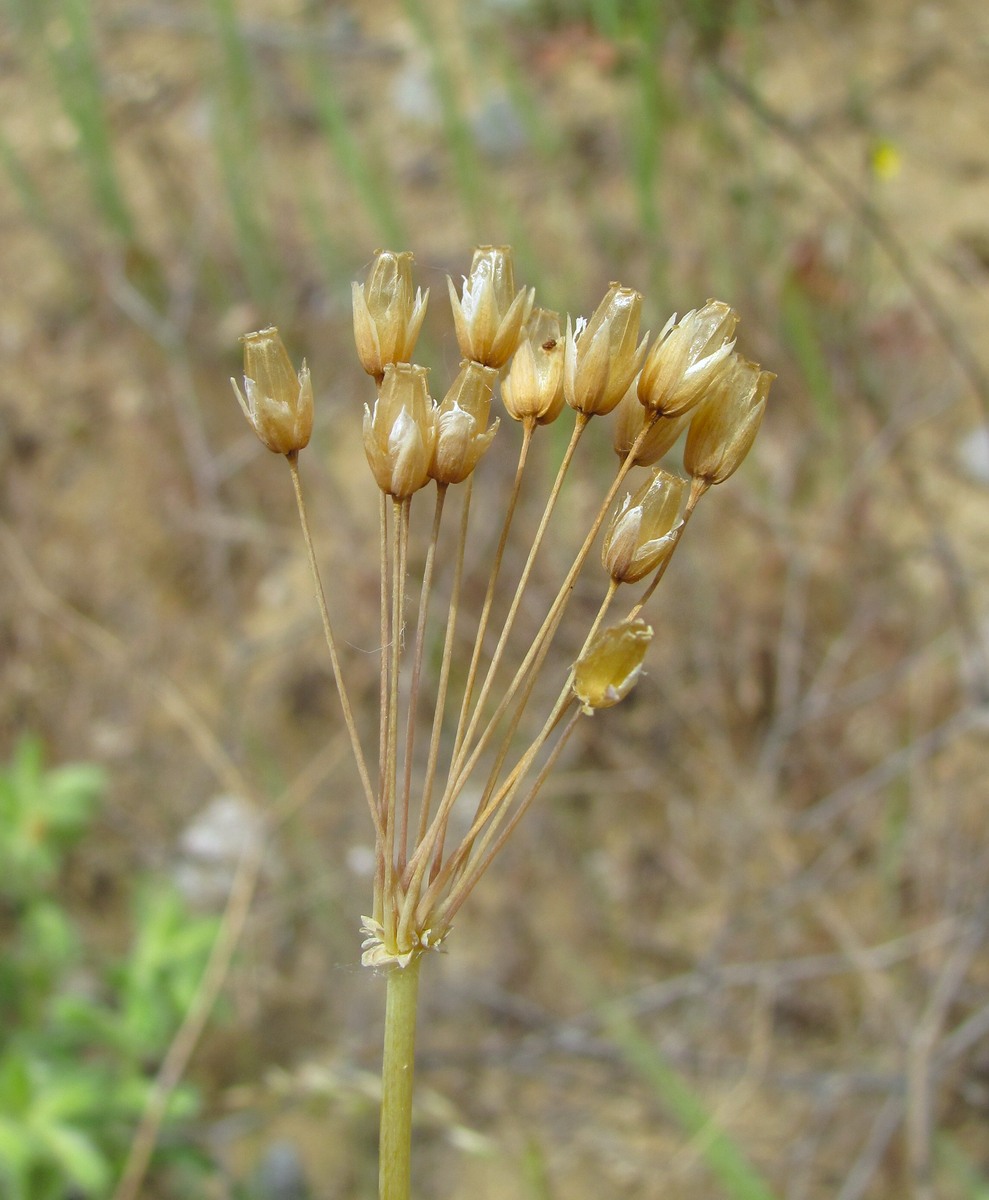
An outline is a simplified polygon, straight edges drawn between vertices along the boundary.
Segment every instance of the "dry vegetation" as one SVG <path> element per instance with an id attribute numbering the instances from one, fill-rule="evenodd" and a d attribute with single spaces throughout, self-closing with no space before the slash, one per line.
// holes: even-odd
<path id="1" fill-rule="evenodd" d="M 988 419 L 989 157 L 989 22 L 980 3 L 736 6 L 722 29 L 698 30 L 680 13 L 657 23 L 642 5 L 459 3 L 190 2 L 9 0 L 0 49 L 5 186 L 0 189 L 3 383 L 0 399 L 0 729 L 40 731 L 55 757 L 103 761 L 113 782 L 100 833 L 79 855 L 70 894 L 109 943 L 135 868 L 172 869 L 178 833 L 225 785 L 173 720 L 159 681 L 172 680 L 270 804 L 302 773 L 303 793 L 275 832 L 227 990 L 227 1020 L 205 1036 L 189 1067 L 210 1096 L 205 1136 L 228 1172 L 242 1177 L 278 1138 L 298 1148 L 317 1198 L 371 1196 L 381 981 L 357 966 L 370 831 L 342 736 L 285 473 L 246 430 L 225 380 L 239 369 L 238 334 L 277 321 L 295 355 L 308 357 L 317 394 L 316 434 L 302 466 L 355 691 L 373 729 L 376 496 L 364 468 L 359 416 L 368 385 L 353 356 L 349 288 L 378 244 L 412 248 L 434 294 L 425 351 L 443 379 L 457 356 L 441 306 L 445 274 L 465 271 L 472 242 L 512 242 L 541 302 L 588 313 L 613 277 L 647 293 L 649 327 L 717 293 L 741 311 L 740 347 L 779 373 L 761 438 L 742 472 L 703 504 L 656 600 L 649 676 L 625 706 L 585 723 L 560 772 L 459 919 L 449 949 L 424 977 L 420 1079 L 423 1119 L 415 1166 L 422 1196 L 490 1199 L 746 1195 L 711 1169 L 720 1127 L 781 1198 L 984 1197 L 989 1177 L 989 855 L 985 742 L 989 696 L 987 483 L 959 467 L 960 443 Z M 89 27 L 108 144 L 101 142 L 79 37 Z M 486 469 L 511 476 L 519 432 L 506 420 Z M 689 1112 L 661 1064 L 685 1078 L 713 1124 L 692 1130 Z M 749 88 L 788 126 L 765 120 Z M 546 440 L 544 478 L 562 447 Z"/>

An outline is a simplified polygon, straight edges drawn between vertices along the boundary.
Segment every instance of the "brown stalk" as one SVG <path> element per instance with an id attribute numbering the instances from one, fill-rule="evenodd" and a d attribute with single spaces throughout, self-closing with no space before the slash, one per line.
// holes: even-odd
<path id="1" fill-rule="evenodd" d="M 307 510 L 302 492 L 297 451 L 287 455 L 302 532 L 323 626 L 324 635 L 330 657 L 333 674 L 350 743 L 377 835 L 381 832 L 380 819 L 352 708 L 340 666 L 338 654 L 307 516 Z"/>
<path id="2" fill-rule="evenodd" d="M 419 696 L 426 621 L 430 602 L 436 549 L 448 485 L 441 484 L 437 486 L 434 515 L 421 586 L 412 671 L 406 717 L 406 728 L 400 828 L 398 832 L 398 842 L 399 854 L 397 866 L 399 874 L 404 871 L 408 854 L 408 827 L 415 734 L 415 727 Z"/>
<path id="3" fill-rule="evenodd" d="M 456 762 L 465 736 L 469 736 L 469 729 L 465 734 L 465 726 L 470 708 L 480 658 L 496 587 L 521 488 L 522 479 L 535 426 L 531 420 L 523 423 L 523 440 L 520 449 L 519 458 L 499 541 L 495 553 L 477 629 L 455 737 L 452 759 Z"/>

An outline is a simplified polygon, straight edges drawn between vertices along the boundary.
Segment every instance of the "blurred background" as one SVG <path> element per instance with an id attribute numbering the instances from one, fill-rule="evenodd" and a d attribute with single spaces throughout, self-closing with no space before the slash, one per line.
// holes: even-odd
<path id="1" fill-rule="evenodd" d="M 448 950 L 423 973 L 416 1173 L 418 1195 L 446 1198 L 983 1198 L 989 1195 L 989 829 L 986 786 L 989 536 L 989 16 L 981 2 L 644 0 L 3 0 L 0 34 L 0 750 L 0 934 L 0 1177 L 11 1200 L 111 1196 L 157 1074 L 198 996 L 210 1019 L 189 1043 L 139 1196 L 370 1198 L 373 1194 L 383 984 L 359 965 L 358 920 L 369 904 L 372 833 L 349 762 L 284 467 L 254 440 L 229 390 L 243 332 L 274 323 L 315 380 L 316 432 L 302 463 L 335 620 L 372 730 L 376 663 L 360 615 L 376 604 L 376 500 L 360 452 L 359 412 L 371 389 L 353 354 L 349 292 L 379 246 L 412 250 L 432 300 L 421 352 L 440 380 L 457 365 L 444 277 L 466 272 L 474 243 L 513 244 L 519 277 L 545 306 L 588 316 L 612 279 L 642 290 L 649 329 L 718 295 L 742 313 L 738 349 L 778 374 L 761 437 L 740 473 L 705 499 L 649 613 L 657 631 L 648 676 L 623 707 L 586 723 L 561 769 L 459 918 Z M 218 928 L 237 944 L 212 993 L 199 985 Z M 506 421 L 497 441 L 509 479 L 519 430 Z"/>

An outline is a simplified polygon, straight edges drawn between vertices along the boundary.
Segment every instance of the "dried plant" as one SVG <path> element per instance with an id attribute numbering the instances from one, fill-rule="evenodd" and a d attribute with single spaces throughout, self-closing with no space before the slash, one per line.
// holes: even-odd
<path id="1" fill-rule="evenodd" d="M 375 399 L 364 407 L 364 444 L 380 503 L 380 703 L 376 773 L 368 767 L 317 565 L 299 478 L 298 454 L 309 442 L 314 394 L 306 366 L 297 375 L 274 328 L 245 336 L 244 397 L 234 384 L 241 405 L 263 443 L 289 463 L 343 713 L 375 835 L 376 865 L 371 912 L 363 918 L 363 963 L 387 974 L 379 1194 L 387 1200 L 408 1198 L 413 1061 L 418 975 L 422 957 L 447 942 L 456 914 L 537 796 L 581 718 L 621 702 L 639 678 L 653 630 L 639 614 L 662 577 L 700 498 L 739 467 L 758 430 L 773 376 L 734 353 L 735 313 L 717 300 L 668 323 L 652 346 L 640 332 L 641 295 L 614 283 L 589 320 L 567 318 L 565 335 L 557 314 L 533 307 L 534 291 L 516 287 L 510 248 L 480 247 L 460 291 L 447 280 L 462 368 L 439 404 L 431 398 L 428 371 L 410 362 L 429 297 L 413 289 L 411 253 L 378 252 L 365 283 L 353 285 L 354 323 L 359 360 L 376 385 Z M 618 465 L 535 633 L 519 631 L 519 612 L 587 425 L 612 411 Z M 471 508 L 491 514 L 492 499 L 474 495 L 475 471 L 500 428 L 490 409 L 499 384 L 505 411 L 522 427 L 519 455 L 510 494 L 500 504 L 501 529 L 478 613 L 462 611 Z M 569 442 L 518 574 L 506 588 L 503 582 L 533 436 L 569 408 L 575 414 Z M 600 605 L 588 628 L 575 631 L 580 650 L 573 665 L 551 653 L 575 586 L 602 531 Z M 428 489 L 435 504 L 412 630 L 409 570 L 411 504 Z M 438 563 L 451 579 L 446 612 L 434 624 L 429 613 Z M 545 711 L 534 721 L 523 720 L 541 675 L 557 680 Z M 685 478 L 656 466 L 686 429 Z M 459 522 L 448 532 L 442 520 L 450 487 L 463 488 Z M 429 629 L 443 633 L 438 671 L 424 668 Z M 643 584 L 620 620 L 609 619 L 621 588 Z M 419 715 L 431 707 L 433 716 L 425 755 L 418 751 Z M 621 497 L 631 471 L 654 468 Z"/>

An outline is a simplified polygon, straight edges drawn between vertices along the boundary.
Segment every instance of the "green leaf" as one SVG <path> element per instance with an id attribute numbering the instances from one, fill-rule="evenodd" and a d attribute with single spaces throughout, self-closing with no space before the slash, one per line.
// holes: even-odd
<path id="1" fill-rule="evenodd" d="M 86 1192 L 96 1196 L 106 1195 L 112 1175 L 110 1163 L 91 1138 L 80 1131 L 67 1125 L 53 1125 L 45 1128 L 41 1136 L 44 1146 L 70 1182 Z"/>
<path id="2" fill-rule="evenodd" d="M 21 1123 L 12 1118 L 0 1116 L 0 1180 L 4 1180 L 16 1178 L 23 1183 L 26 1179 L 32 1156 L 29 1140 L 25 1135 L 25 1129 Z"/>
<path id="3" fill-rule="evenodd" d="M 21 1115 L 27 1112 L 30 1107 L 33 1089 L 28 1062 L 25 1054 L 17 1050 L 8 1050 L 0 1061 L 0 1110 L 13 1115 Z"/>
<path id="4" fill-rule="evenodd" d="M 89 1066 L 77 1069 L 49 1063 L 48 1073 L 51 1077 L 46 1079 L 43 1087 L 38 1088 L 33 1106 L 35 1118 L 38 1122 L 55 1124 L 71 1120 L 86 1122 L 90 1120 L 104 1109 L 109 1100 L 105 1092 L 106 1081 L 98 1068 Z"/>
<path id="5" fill-rule="evenodd" d="M 9 766 L 0 769 L 0 894 L 14 901 L 33 899 L 43 892 L 60 867 L 64 851 L 83 832 L 91 817 L 103 787 L 103 777 L 98 768 L 86 765 L 72 765 L 45 772 L 42 745 L 37 738 L 25 737 L 19 742 Z"/>

